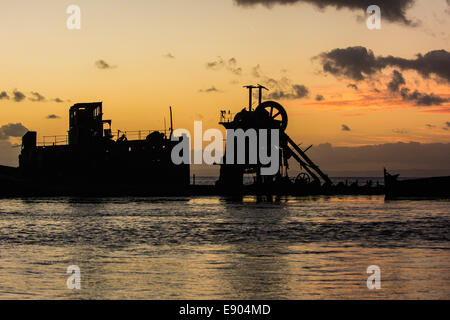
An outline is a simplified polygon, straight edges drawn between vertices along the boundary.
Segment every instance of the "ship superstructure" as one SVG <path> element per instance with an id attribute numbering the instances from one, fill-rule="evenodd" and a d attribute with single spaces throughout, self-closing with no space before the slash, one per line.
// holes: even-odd
<path id="1" fill-rule="evenodd" d="M 138 185 L 153 188 L 167 186 L 175 188 L 182 188 L 189 185 L 190 179 L 189 164 L 174 165 L 171 159 L 172 148 L 179 142 L 171 141 L 172 130 L 137 131 L 129 133 L 117 130 L 117 135 L 112 135 L 111 120 L 103 120 L 102 102 L 94 103 L 78 103 L 72 106 L 69 111 L 69 128 L 67 137 L 55 137 L 49 142 L 48 136 L 39 146 L 37 142 L 37 132 L 29 131 L 22 137 L 22 149 L 19 158 L 19 168 L 23 175 L 42 182 L 61 183 L 67 185 L 89 186 L 96 185 Z"/>

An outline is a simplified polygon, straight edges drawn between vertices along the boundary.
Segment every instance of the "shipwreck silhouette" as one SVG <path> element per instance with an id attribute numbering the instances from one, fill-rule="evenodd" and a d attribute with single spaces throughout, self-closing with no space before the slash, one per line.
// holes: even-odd
<path id="1" fill-rule="evenodd" d="M 245 86 L 249 91 L 249 105 L 233 116 L 230 111 L 221 110 L 220 124 L 227 129 L 254 129 L 257 133 L 256 140 L 260 139 L 259 129 L 279 130 L 279 166 L 275 174 L 261 176 L 260 169 L 267 166 L 258 159 L 257 163 L 249 161 L 249 150 L 255 146 L 250 146 L 250 140 L 244 140 L 245 161 L 238 164 L 230 164 L 223 160 L 220 166 L 220 176 L 214 186 L 190 184 L 190 164 L 173 164 L 171 157 L 172 150 L 180 141 L 172 141 L 173 129 L 172 112 L 170 108 L 170 129 L 112 133 L 111 120 L 103 120 L 102 102 L 74 104 L 69 111 L 69 128 L 67 136 L 43 137 L 41 144 L 37 143 L 37 132 L 29 131 L 23 136 L 18 168 L 0 166 L 0 196 L 152 196 L 230 195 L 234 196 L 251 195 L 264 196 L 303 195 L 362 194 L 369 195 L 385 193 L 388 199 L 403 197 L 450 197 L 450 177 L 401 181 L 385 171 L 385 186 L 366 181 L 365 185 L 341 183 L 334 185 L 329 177 L 306 153 L 313 146 L 303 149 L 287 135 L 288 115 L 282 105 L 275 101 L 262 101 L 264 86 Z M 290 159 L 298 164 L 300 169 L 293 177 L 289 177 Z M 252 110 L 253 89 L 258 89 L 258 106 Z M 244 175 L 253 175 L 254 183 L 244 186 Z M 267 139 L 267 146 L 256 142 L 256 148 L 271 148 L 270 139 Z M 180 139 L 189 139 L 186 135 Z M 227 135 L 227 139 L 235 139 Z"/>

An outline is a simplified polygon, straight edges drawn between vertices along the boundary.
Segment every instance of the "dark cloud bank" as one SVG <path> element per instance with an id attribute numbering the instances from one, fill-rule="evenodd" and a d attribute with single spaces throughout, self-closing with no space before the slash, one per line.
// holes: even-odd
<path id="1" fill-rule="evenodd" d="M 354 147 L 337 147 L 327 143 L 322 144 L 312 147 L 307 153 L 326 173 L 333 177 L 382 177 L 384 167 L 393 172 L 398 173 L 405 177 L 450 176 L 450 143 L 434 143 L 426 144 L 411 142 L 409 143 L 392 143 Z M 192 167 L 193 173 L 200 175 L 219 175 L 218 166 L 197 165 Z M 298 169 L 298 165 L 292 160 L 290 172 L 292 176 Z"/>
<path id="2" fill-rule="evenodd" d="M 443 50 L 436 50 L 428 52 L 424 55 L 418 53 L 415 59 L 408 59 L 392 56 L 375 56 L 372 50 L 360 46 L 344 48 L 337 48 L 321 54 L 317 57 L 321 62 L 324 72 L 339 77 L 343 77 L 357 81 L 361 81 L 379 72 L 388 67 L 396 67 L 402 70 L 415 70 L 424 78 L 428 78 L 432 75 L 436 75 L 441 79 L 450 83 L 450 52 Z"/>
<path id="3" fill-rule="evenodd" d="M 339 9 L 348 9 L 354 11 L 365 12 L 370 5 L 377 5 L 381 8 L 383 16 L 387 21 L 401 23 L 405 25 L 414 25 L 412 21 L 406 17 L 406 11 L 414 4 L 415 0 L 389 0 L 385 1 L 377 0 L 233 0 L 237 5 L 244 6 L 252 6 L 260 4 L 270 8 L 274 5 L 287 5 L 299 3 L 305 3 L 313 5 L 319 9 L 323 9 L 327 7 L 333 7 Z"/>
<path id="4" fill-rule="evenodd" d="M 384 167 L 408 176 L 419 176 L 450 175 L 450 143 L 438 143 L 424 144 L 413 142 L 408 143 L 393 143 L 355 147 L 337 147 L 327 143 L 314 146 L 308 153 L 323 169 L 331 175 L 348 175 L 352 176 L 363 175 L 375 175 L 380 176 Z"/>
<path id="5" fill-rule="evenodd" d="M 333 75 L 339 78 L 343 78 L 358 81 L 374 79 L 379 75 L 382 70 L 389 67 L 397 68 L 401 70 L 412 70 L 417 72 L 422 78 L 427 79 L 433 76 L 439 81 L 446 83 L 450 83 L 450 52 L 443 50 L 436 50 L 428 52 L 424 55 L 418 53 L 415 59 L 409 59 L 392 56 L 376 56 L 371 50 L 361 46 L 344 48 L 337 48 L 330 51 L 322 53 L 314 59 L 319 59 L 324 73 Z M 387 85 L 389 92 L 400 95 L 404 101 L 408 101 L 417 106 L 436 106 L 448 102 L 448 99 L 440 97 L 433 93 L 424 93 L 405 87 L 406 82 L 402 73 L 397 70 L 393 70 L 392 79 Z M 353 88 L 357 89 L 356 85 L 350 84 Z"/>

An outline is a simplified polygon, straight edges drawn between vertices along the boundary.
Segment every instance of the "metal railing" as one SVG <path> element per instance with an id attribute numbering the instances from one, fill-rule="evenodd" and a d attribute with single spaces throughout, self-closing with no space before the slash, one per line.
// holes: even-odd
<path id="1" fill-rule="evenodd" d="M 38 146 L 48 146 L 67 145 L 68 143 L 68 135 L 58 135 L 56 136 L 43 136 L 41 142 L 38 142 Z"/>
<path id="2" fill-rule="evenodd" d="M 167 137 L 169 133 L 170 135 L 170 130 L 165 129 L 167 130 L 143 130 L 127 131 L 123 131 L 119 130 L 116 132 L 117 134 L 112 133 L 113 138 L 117 139 L 124 135 L 126 136 L 128 140 L 141 140 L 145 139 L 148 135 L 154 132 L 159 132 L 164 133 Z"/>
<path id="3" fill-rule="evenodd" d="M 114 133 L 112 133 L 112 138 L 116 140 L 124 134 L 128 140 L 142 140 L 146 138 L 150 134 L 154 132 L 159 132 L 163 133 L 168 137 L 170 133 L 170 130 L 167 129 L 163 130 L 146 130 L 124 131 L 118 130 Z M 41 141 L 36 144 L 39 146 L 55 146 L 68 145 L 68 135 L 58 135 L 54 136 L 43 136 Z"/>

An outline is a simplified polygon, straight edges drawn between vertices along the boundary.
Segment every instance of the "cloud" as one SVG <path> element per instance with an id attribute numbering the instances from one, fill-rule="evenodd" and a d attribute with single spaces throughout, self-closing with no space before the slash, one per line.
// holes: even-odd
<path id="1" fill-rule="evenodd" d="M 298 84 L 294 84 L 287 89 L 286 90 L 282 89 L 276 89 L 275 91 L 271 91 L 268 96 L 269 99 L 285 99 L 289 100 L 305 98 L 309 95 L 309 91 L 307 87 L 303 85 Z"/>
<path id="2" fill-rule="evenodd" d="M 215 70 L 219 70 L 224 68 L 232 73 L 236 75 L 241 75 L 242 73 L 242 68 L 237 66 L 237 62 L 236 58 L 233 57 L 227 60 L 222 59 L 224 58 L 218 57 L 218 59 L 207 63 L 206 66 L 207 69 Z"/>
<path id="3" fill-rule="evenodd" d="M 379 2 L 382 9 L 383 18 L 391 22 L 395 22 L 407 25 L 415 25 L 406 16 L 406 11 L 414 4 L 415 0 L 398 0 L 380 1 L 366 0 L 233 0 L 237 5 L 250 7 L 257 4 L 261 4 L 269 8 L 276 4 L 282 5 L 286 5 L 298 3 L 307 3 L 312 5 L 321 10 L 327 7 L 333 7 L 337 9 L 345 8 L 354 11 L 358 11 L 365 12 L 370 5 L 377 4 L 376 2 Z"/>
<path id="4" fill-rule="evenodd" d="M 100 69 L 112 69 L 117 67 L 115 66 L 113 66 L 107 63 L 107 62 L 103 60 L 99 60 L 95 62 L 95 66 Z"/>
<path id="5" fill-rule="evenodd" d="M 10 123 L 0 127 L 0 140 L 7 140 L 11 137 L 22 137 L 28 130 L 27 128 L 22 125 L 22 123 Z"/>
<path id="6" fill-rule="evenodd" d="M 341 130 L 344 131 L 351 131 L 351 130 L 347 125 L 343 124 L 342 123 Z"/>
<path id="7" fill-rule="evenodd" d="M 324 96 L 320 94 L 318 94 L 317 96 L 316 94 L 315 100 L 317 101 L 321 101 L 325 100 Z"/>
<path id="8" fill-rule="evenodd" d="M 308 151 L 308 155 L 327 173 L 331 170 L 349 170 L 353 171 L 366 170 L 372 170 L 382 176 L 382 168 L 385 167 L 395 171 L 399 169 L 404 170 L 410 170 L 412 176 L 425 171 L 424 175 L 445 175 L 450 174 L 450 143 L 423 143 L 412 142 L 408 143 L 391 143 L 353 147 L 336 147 L 328 143 L 315 146 Z"/>
<path id="9" fill-rule="evenodd" d="M 0 94 L 0 100 L 4 100 L 2 99 L 8 100 L 10 99 L 9 95 L 4 91 L 3 90 Z"/>
<path id="10" fill-rule="evenodd" d="M 253 66 L 251 73 L 252 71 L 252 75 L 256 78 L 259 78 L 261 75 L 261 68 L 259 64 L 257 65 L 254 67 Z"/>
<path id="11" fill-rule="evenodd" d="M 206 66 L 207 69 L 217 70 L 223 67 L 224 65 L 224 61 L 223 59 L 219 57 L 219 59 L 217 60 L 212 61 L 207 63 Z"/>
<path id="12" fill-rule="evenodd" d="M 17 90 L 14 90 L 13 94 L 13 98 L 15 102 L 19 102 L 23 101 L 26 97 L 23 93 Z"/>
<path id="13" fill-rule="evenodd" d="M 436 127 L 435 125 L 429 124 L 424 125 L 429 129 L 432 129 Z"/>
<path id="14" fill-rule="evenodd" d="M 406 83 L 404 78 L 402 74 L 399 71 L 395 70 L 393 72 L 392 79 L 388 84 L 388 90 L 392 92 L 398 92 L 401 85 L 403 85 Z"/>
<path id="15" fill-rule="evenodd" d="M 346 86 L 349 88 L 351 88 L 357 91 L 359 90 L 358 86 L 355 84 L 351 83 Z"/>
<path id="16" fill-rule="evenodd" d="M 375 56 L 371 50 L 361 46 L 344 48 L 337 48 L 328 52 L 324 52 L 314 58 L 320 60 L 324 72 L 331 74 L 337 77 L 343 77 L 357 81 L 361 81 L 376 74 L 385 68 L 390 67 L 397 67 L 403 70 L 413 70 L 417 72 L 424 78 L 428 78 L 433 74 L 450 83 L 450 53 L 445 50 L 436 50 L 428 52 L 424 55 L 418 54 L 415 59 L 407 59 L 399 57 L 389 56 Z"/>
<path id="17" fill-rule="evenodd" d="M 1 165 L 14 166 L 18 166 L 18 157 L 20 152 L 20 148 L 18 148 L 8 140 L 1 140 L 0 138 L 0 163 Z"/>
<path id="18" fill-rule="evenodd" d="M 401 135 L 405 134 L 408 134 L 408 131 L 404 129 L 393 129 L 392 131 L 397 134 L 403 134 Z"/>
<path id="19" fill-rule="evenodd" d="M 44 97 L 40 94 L 37 92 L 31 92 L 32 97 L 29 98 L 30 101 L 36 102 L 40 102 L 45 100 L 45 97 Z"/>
<path id="20" fill-rule="evenodd" d="M 26 97 L 24 93 L 16 89 L 13 91 L 13 95 L 12 97 L 15 102 L 19 102 L 23 101 Z M 31 96 L 29 98 L 30 101 L 35 102 L 39 102 L 46 101 L 45 97 L 43 96 L 38 92 L 31 92 Z M 4 99 L 9 100 L 10 96 L 5 91 L 1 91 L 3 92 L 0 92 L 0 100 Z M 55 98 L 48 101 L 53 101 L 57 103 L 62 103 L 65 101 L 59 98 Z M 69 101 L 71 100 L 66 100 Z"/>
<path id="21" fill-rule="evenodd" d="M 267 95 L 268 99 L 272 99 L 277 100 L 281 99 L 288 100 L 300 99 L 305 98 L 309 96 L 309 89 L 305 85 L 301 84 L 296 84 L 290 79 L 285 76 L 278 80 L 274 78 L 267 77 L 262 71 L 260 64 L 252 68 L 252 75 L 257 78 L 260 78 L 259 82 L 263 85 L 269 89 L 269 91 Z M 254 95 L 257 99 L 258 95 L 255 89 Z M 319 96 L 323 97 L 324 96 L 318 95 Z"/>
<path id="22" fill-rule="evenodd" d="M 443 50 L 435 50 L 429 52 L 424 55 L 418 54 L 416 59 L 407 59 L 396 57 L 391 56 L 378 58 L 381 64 L 387 66 L 398 67 L 403 70 L 414 70 L 418 72 L 421 76 L 425 78 L 429 78 L 433 74 L 450 83 L 450 52 Z"/>
<path id="23" fill-rule="evenodd" d="M 166 54 L 162 56 L 169 59 L 175 59 L 175 56 L 173 54 L 169 53 Z"/>
<path id="24" fill-rule="evenodd" d="M 60 117 L 59 116 L 54 114 L 51 114 L 47 116 L 46 119 L 59 119 Z"/>
<path id="25" fill-rule="evenodd" d="M 320 59 L 325 73 L 329 73 L 337 77 L 342 77 L 357 81 L 367 80 L 369 79 L 374 80 L 376 75 L 384 69 L 388 67 L 396 67 L 403 70 L 414 70 L 424 78 L 429 78 L 432 74 L 445 81 L 450 82 L 450 53 L 444 50 L 431 51 L 423 56 L 419 54 L 416 59 L 406 59 L 392 56 L 384 57 L 376 57 L 372 51 L 362 47 L 349 47 L 344 49 L 334 49 L 328 52 L 325 52 L 316 57 Z M 407 83 L 401 72 L 394 70 L 390 82 L 386 84 L 390 93 L 399 93 L 403 100 L 412 102 L 417 106 L 438 106 L 449 101 L 449 99 L 441 97 L 433 93 L 426 94 L 416 90 L 412 92 L 408 87 L 400 88 Z"/>
<path id="26" fill-rule="evenodd" d="M 450 128 L 450 122 L 446 122 L 446 126 Z M 450 0 L 449 0 L 449 1 L 450 1 Z"/>
<path id="27" fill-rule="evenodd" d="M 449 99 L 443 98 L 436 95 L 432 93 L 430 94 L 426 94 L 422 93 L 417 90 L 411 93 L 409 88 L 404 87 L 400 91 L 401 97 L 402 95 L 403 100 L 408 101 L 412 101 L 417 106 L 438 106 L 449 101 Z"/>
<path id="28" fill-rule="evenodd" d="M 319 58 L 324 72 L 329 73 L 335 76 L 348 78 L 357 81 L 364 80 L 367 76 L 371 76 L 381 69 L 381 67 L 377 61 L 372 51 L 362 47 L 349 47 L 344 49 L 337 48 L 330 51 L 321 53 L 317 58 Z"/>
<path id="29" fill-rule="evenodd" d="M 199 90 L 199 92 L 210 93 L 216 93 L 221 91 L 219 90 L 214 86 L 210 86 L 212 87 L 202 90 L 204 89 Z"/>
<path id="30" fill-rule="evenodd" d="M 230 58 L 228 61 L 227 68 L 228 70 L 237 75 L 240 75 L 242 72 L 242 68 L 238 67 L 237 64 L 237 60 L 234 58 Z"/>
<path id="31" fill-rule="evenodd" d="M 284 99 L 289 100 L 305 98 L 309 95 L 309 89 L 305 85 L 299 84 L 293 84 L 291 80 L 286 77 L 283 77 L 279 80 L 265 76 L 264 77 L 260 71 L 261 83 L 270 90 L 267 96 L 270 99 L 278 100 L 279 99 Z"/>

